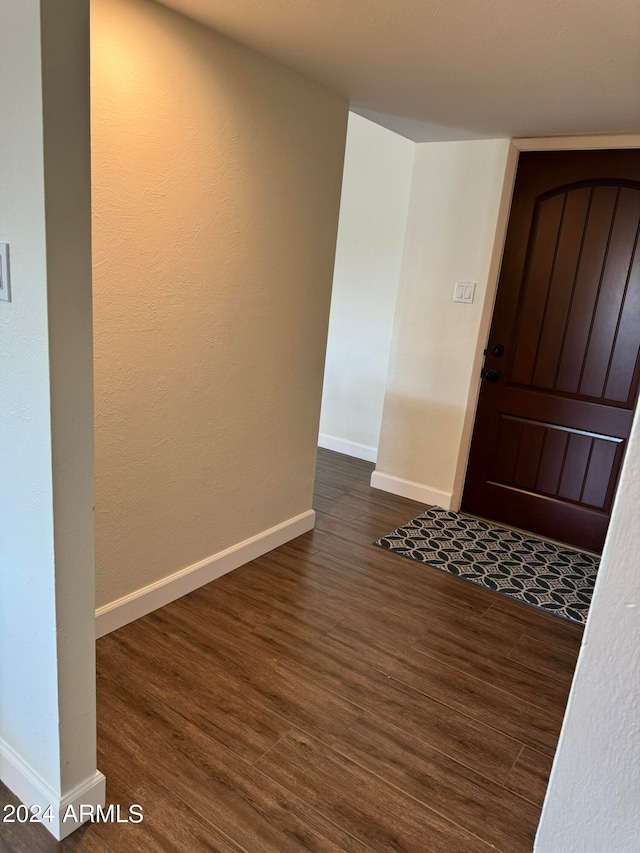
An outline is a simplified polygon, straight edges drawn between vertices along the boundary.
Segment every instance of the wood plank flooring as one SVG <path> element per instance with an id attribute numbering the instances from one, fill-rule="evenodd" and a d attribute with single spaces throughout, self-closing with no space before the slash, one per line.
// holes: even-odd
<path id="1" fill-rule="evenodd" d="M 59 850 L 71 853 L 150 853 L 154 851 L 241 853 L 400 851 L 407 853 L 530 853 L 581 638 L 580 627 L 371 546 L 372 541 L 423 511 L 422 505 L 369 488 L 370 464 L 321 450 L 318 457 L 315 506 L 318 513 L 317 529 L 98 642 L 99 766 L 108 778 L 108 803 L 143 805 L 143 824 L 93 824 L 58 845 L 41 826 L 0 825 L 0 850 L 14 853 Z M 5 788 L 4 802 L 15 802 Z"/>

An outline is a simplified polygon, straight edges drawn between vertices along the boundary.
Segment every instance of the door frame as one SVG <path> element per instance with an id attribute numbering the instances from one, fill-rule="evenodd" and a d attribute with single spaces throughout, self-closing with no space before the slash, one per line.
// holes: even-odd
<path id="1" fill-rule="evenodd" d="M 464 423 L 458 453 L 455 476 L 450 508 L 456 511 L 460 508 L 470 454 L 472 436 L 477 412 L 481 383 L 481 372 L 492 321 L 513 194 L 520 152 L 528 151 L 591 150 L 640 148 L 640 134 L 623 134 L 619 135 L 607 135 L 525 138 L 511 140 L 507 158 L 494 240 L 473 365 L 466 405 Z"/>

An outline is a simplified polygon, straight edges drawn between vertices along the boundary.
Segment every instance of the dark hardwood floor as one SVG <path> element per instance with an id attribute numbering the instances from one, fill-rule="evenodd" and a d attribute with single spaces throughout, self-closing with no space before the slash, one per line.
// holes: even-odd
<path id="1" fill-rule="evenodd" d="M 401 851 L 412 853 L 526 853 L 531 849 L 581 638 L 580 627 L 371 546 L 371 541 L 421 512 L 422 505 L 368 488 L 372 465 L 326 451 L 319 451 L 316 489 L 317 529 L 98 642 L 99 766 L 108 778 L 108 803 L 144 806 L 143 824 L 95 824 L 83 828 L 59 846 L 41 826 L 0 826 L 1 851 L 108 853 L 151 853 L 155 851 L 250 853 Z"/>

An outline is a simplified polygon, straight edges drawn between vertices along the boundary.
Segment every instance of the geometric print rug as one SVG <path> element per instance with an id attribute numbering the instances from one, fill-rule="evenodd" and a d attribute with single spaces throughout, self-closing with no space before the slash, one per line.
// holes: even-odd
<path id="1" fill-rule="evenodd" d="M 373 543 L 405 557 L 428 565 L 582 625 L 586 622 L 600 558 L 461 514 L 435 507 Z"/>

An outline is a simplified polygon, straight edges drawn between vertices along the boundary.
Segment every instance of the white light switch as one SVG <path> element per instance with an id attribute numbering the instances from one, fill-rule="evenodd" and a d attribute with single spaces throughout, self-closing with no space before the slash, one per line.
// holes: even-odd
<path id="1" fill-rule="evenodd" d="M 0 301 L 11 302 L 10 279 L 9 254 L 9 244 L 4 243 L 0 243 Z"/>
<path id="2" fill-rule="evenodd" d="M 456 281 L 454 291 L 453 302 L 469 304 L 474 302 L 476 282 L 468 281 Z"/>

